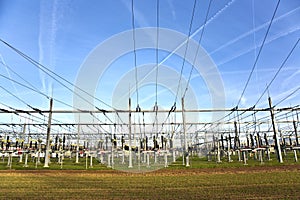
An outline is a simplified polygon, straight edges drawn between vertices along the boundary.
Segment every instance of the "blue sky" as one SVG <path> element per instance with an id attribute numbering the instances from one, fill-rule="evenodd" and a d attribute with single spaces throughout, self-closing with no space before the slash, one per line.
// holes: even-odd
<path id="1" fill-rule="evenodd" d="M 81 65 L 95 47 L 116 34 L 132 29 L 131 1 L 127 0 L 93 0 L 89 1 L 77 0 L 32 1 L 18 0 L 0 0 L 0 38 L 9 43 L 56 73 L 73 83 L 75 82 Z M 231 108 L 237 104 L 252 68 L 275 8 L 277 1 L 271 0 L 213 0 L 211 6 L 201 42 L 201 45 L 214 62 L 221 75 L 226 97 L 225 107 Z M 253 106 L 275 74 L 283 61 L 300 36 L 300 1 L 296 0 L 281 1 L 269 33 L 248 86 L 241 100 L 240 107 L 249 107 Z M 24 81 L 5 68 L 4 63 L 41 91 L 69 104 L 73 104 L 73 94 L 41 71 L 26 61 L 2 43 L 0 43 L 1 63 L 0 73 L 25 84 Z M 194 0 L 160 0 L 159 28 L 167 28 L 188 35 L 191 16 Z M 275 104 L 299 87 L 300 63 L 299 57 L 300 49 L 298 45 L 269 89 L 269 93 Z M 130 71 L 135 70 L 133 53 L 129 53 L 114 62 L 105 72 L 99 81 L 95 95 L 111 106 L 113 93 L 117 82 Z M 156 27 L 156 0 L 134 0 L 135 28 Z M 0 84 L 34 107 L 44 109 L 48 108 L 49 101 L 44 97 L 0 77 Z M 190 82 L 190 86 L 196 95 L 198 108 L 208 108 L 212 107 L 210 95 L 204 80 L 198 73 L 194 71 Z M 200 34 L 199 27 L 203 25 L 209 1 L 197 1 L 194 20 L 192 26 L 191 33 L 199 32 L 192 37 L 198 42 Z M 155 101 L 155 87 L 154 84 L 139 88 L 140 103 L 142 108 L 151 109 Z M 174 99 L 174 94 L 159 85 L 159 104 L 167 110 L 172 106 Z M 149 63 L 155 63 L 155 50 L 146 49 L 137 51 L 137 66 Z M 30 109 L 24 104 L 6 92 L 1 89 L 0 102 L 15 108 Z M 164 64 L 180 73 L 182 58 L 173 55 Z M 299 104 L 299 92 L 277 106 L 281 107 Z M 188 79 L 191 65 L 186 63 L 183 72 L 183 78 Z M 259 103 L 256 107 L 267 107 L 267 93 Z M 55 102 L 54 109 L 71 109 L 58 102 Z M 159 51 L 159 60 L 163 60 L 170 52 Z M 131 92 L 134 108 L 136 105 L 135 92 Z M 133 79 L 128 87 L 134 87 L 136 83 Z M 178 81 L 171 79 L 176 86 Z"/>

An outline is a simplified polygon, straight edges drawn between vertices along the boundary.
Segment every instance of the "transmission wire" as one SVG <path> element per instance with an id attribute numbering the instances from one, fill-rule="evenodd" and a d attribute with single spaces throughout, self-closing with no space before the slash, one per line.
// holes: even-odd
<path id="1" fill-rule="evenodd" d="M 257 55 L 254 63 L 252 68 L 245 85 L 241 95 L 238 101 L 237 106 L 238 107 L 244 94 L 246 90 L 253 73 L 259 58 L 265 43 L 267 37 L 271 26 L 273 22 L 273 20 L 276 14 L 277 10 L 279 6 L 280 0 L 278 0 L 276 7 L 273 13 L 273 15 L 270 22 L 266 33 L 265 34 L 262 44 L 260 47 L 259 51 Z"/>
<path id="2" fill-rule="evenodd" d="M 190 71 L 189 76 L 186 87 L 184 91 L 183 98 L 184 98 L 188 89 L 189 84 L 191 79 L 192 73 L 194 69 L 194 67 L 197 57 L 199 50 L 203 35 L 207 21 L 209 12 L 210 10 L 212 0 L 210 0 L 209 3 L 204 22 L 203 27 L 201 31 L 200 37 L 198 41 L 198 45 L 196 51 L 193 61 L 191 70 Z"/>
<path id="3" fill-rule="evenodd" d="M 139 106 L 139 96 L 138 79 L 137 64 L 137 60 L 136 45 L 136 41 L 135 28 L 136 30 L 135 26 L 135 22 L 134 7 L 134 0 L 132 0 L 131 3 L 132 20 L 132 24 L 133 32 L 132 30 L 133 47 L 134 59 L 135 75 L 136 94 L 136 98 L 137 104 L 136 111 L 138 112 L 142 111 L 141 110 Z"/>

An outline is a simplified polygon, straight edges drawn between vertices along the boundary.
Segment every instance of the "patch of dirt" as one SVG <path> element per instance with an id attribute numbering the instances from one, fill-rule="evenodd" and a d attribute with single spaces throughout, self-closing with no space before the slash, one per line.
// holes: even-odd
<path id="1" fill-rule="evenodd" d="M 124 172 L 116 170 L 62 170 L 0 170 L 0 174 L 4 173 L 21 174 L 26 174 L 45 175 L 49 174 L 61 176 L 59 175 L 64 174 L 74 174 L 78 175 L 83 174 L 81 175 L 90 174 L 97 174 L 101 176 L 133 176 L 137 175 L 147 176 L 160 175 L 165 176 L 180 175 L 215 174 L 227 174 L 232 173 L 230 174 L 245 173 L 271 172 L 278 171 L 300 171 L 300 165 L 295 164 L 295 165 L 270 166 L 260 166 L 250 167 L 244 166 L 246 167 L 232 168 L 208 168 L 194 169 L 190 168 L 182 169 L 162 169 L 157 171 L 145 173 L 132 173 Z"/>

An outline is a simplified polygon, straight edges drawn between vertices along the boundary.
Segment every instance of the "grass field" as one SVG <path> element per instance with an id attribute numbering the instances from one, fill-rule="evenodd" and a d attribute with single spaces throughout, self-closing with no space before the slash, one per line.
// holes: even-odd
<path id="1" fill-rule="evenodd" d="M 274 159 L 271 161 L 266 161 L 262 165 L 258 161 L 252 159 L 248 161 L 249 165 L 245 166 L 240 162 L 236 161 L 229 163 L 224 159 L 222 163 L 208 162 L 205 158 L 201 159 L 194 157 L 191 161 L 191 167 L 187 168 L 183 166 L 180 159 L 168 167 L 153 172 L 145 173 L 126 173 L 110 169 L 94 161 L 94 168 L 89 168 L 85 171 L 85 159 L 81 159 L 79 164 L 74 164 L 74 161 L 66 159 L 64 167 L 61 171 L 59 164 L 52 162 L 49 168 L 58 170 L 49 170 L 45 169 L 39 164 L 35 170 L 35 166 L 32 162 L 26 170 L 19 170 L 24 168 L 16 162 L 13 164 L 14 170 L 7 169 L 6 163 L 0 163 L 0 168 L 6 170 L 0 170 L 0 199 L 300 199 L 300 165 L 291 160 L 285 159 L 285 164 L 280 164 Z"/>
<path id="2" fill-rule="evenodd" d="M 24 157 L 23 162 L 19 163 L 19 158 L 15 157 L 14 156 L 13 161 L 10 167 L 7 164 L 8 159 L 6 156 L 4 159 L 0 158 L 0 170 L 14 169 L 17 170 L 43 170 L 47 169 L 54 170 L 62 169 L 65 170 L 101 170 L 107 170 L 106 166 L 101 164 L 97 159 L 93 158 L 93 167 L 91 168 L 89 167 L 90 163 L 90 158 L 79 158 L 79 163 L 75 163 L 75 158 L 66 158 L 63 160 L 63 164 L 57 163 L 56 158 L 51 158 L 51 163 L 49 164 L 49 168 L 44 168 L 44 158 L 41 158 L 41 163 L 37 164 L 36 161 L 32 161 L 31 158 L 28 158 L 28 166 L 24 168 Z M 223 168 L 242 167 L 263 166 L 269 166 L 292 165 L 299 163 L 294 161 L 294 153 L 290 151 L 283 157 L 284 163 L 282 164 L 278 162 L 275 154 L 271 154 L 271 160 L 267 160 L 265 155 L 263 164 L 252 156 L 247 161 L 247 165 L 245 166 L 243 162 L 238 160 L 238 156 L 236 155 L 231 156 L 232 162 L 228 162 L 228 158 L 225 156 L 221 158 L 221 163 L 216 163 L 216 158 L 212 156 L 212 161 L 207 161 L 206 157 L 199 158 L 195 155 L 190 161 L 190 167 L 188 168 L 193 168 L 197 169 L 202 168 Z M 171 163 L 170 167 L 166 169 L 186 169 L 182 164 L 182 157 L 179 157 L 175 163 Z M 164 168 L 164 161 L 161 161 L 160 168 Z M 128 170 L 128 162 L 126 162 L 124 166 L 125 169 Z M 153 163 L 152 162 L 151 167 L 156 168 Z"/>
<path id="3" fill-rule="evenodd" d="M 51 171 L 47 170 L 7 171 L 0 171 L 1 188 L 0 199 L 300 199 L 300 173 L 298 165 L 291 166 L 265 167 L 255 167 L 239 169 L 229 168 L 225 169 L 219 168 L 209 170 L 205 169 L 165 170 L 142 174 L 127 173 L 110 170 L 83 171 L 79 170 L 61 170 Z"/>

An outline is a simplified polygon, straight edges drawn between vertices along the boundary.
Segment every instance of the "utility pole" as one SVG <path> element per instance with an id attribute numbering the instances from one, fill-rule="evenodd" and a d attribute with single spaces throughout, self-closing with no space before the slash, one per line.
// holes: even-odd
<path id="1" fill-rule="evenodd" d="M 25 151 L 24 150 L 24 146 L 23 146 L 25 141 L 25 137 L 26 123 L 24 123 L 24 124 L 21 137 L 20 140 L 21 138 L 20 142 L 21 142 L 20 146 L 22 150 L 23 151 Z M 22 162 L 23 156 L 23 152 L 22 153 L 20 156 L 19 161 L 21 164 Z"/>
<path id="2" fill-rule="evenodd" d="M 238 142 L 238 134 L 237 123 L 238 122 L 234 121 L 234 128 L 235 132 L 234 145 L 235 150 L 239 147 Z"/>
<path id="3" fill-rule="evenodd" d="M 26 128 L 26 124 L 25 122 L 23 127 L 22 134 L 22 138 L 20 139 L 24 139 L 24 143 L 25 141 L 25 136 Z"/>
<path id="4" fill-rule="evenodd" d="M 277 152 L 277 156 L 280 163 L 283 163 L 282 155 L 281 150 L 281 148 L 277 134 L 277 132 L 274 116 L 274 108 L 272 106 L 272 101 L 270 97 L 268 98 L 269 104 L 271 117 L 274 134 L 275 146 L 275 148 Z"/>
<path id="5" fill-rule="evenodd" d="M 76 159 L 75 163 L 79 163 L 79 144 L 80 130 L 80 114 L 78 114 L 79 118 L 78 128 L 77 133 L 77 138 L 76 153 Z"/>
<path id="6" fill-rule="evenodd" d="M 186 161 L 186 167 L 189 167 L 190 166 L 189 161 L 188 142 L 187 144 L 186 130 L 185 115 L 184 110 L 185 112 L 184 107 L 184 99 L 182 96 L 182 118 L 183 124 L 184 140 L 184 146 L 185 151 L 183 156 L 187 159 L 185 159 Z"/>
<path id="7" fill-rule="evenodd" d="M 296 146 L 300 145 L 299 144 L 298 139 L 297 126 L 296 121 L 293 121 L 294 130 L 295 132 L 296 142 Z"/>
<path id="8" fill-rule="evenodd" d="M 128 168 L 132 168 L 133 167 L 132 164 L 132 153 L 131 138 L 131 98 L 129 98 L 129 128 L 128 126 L 129 132 L 129 164 Z"/>
<path id="9" fill-rule="evenodd" d="M 51 97 L 50 102 L 50 110 L 48 120 L 47 134 L 46 143 L 46 147 L 45 160 L 44 167 L 47 168 L 49 167 L 49 162 L 50 154 L 49 156 L 50 144 L 50 136 L 51 126 L 52 114 L 53 100 Z"/>

